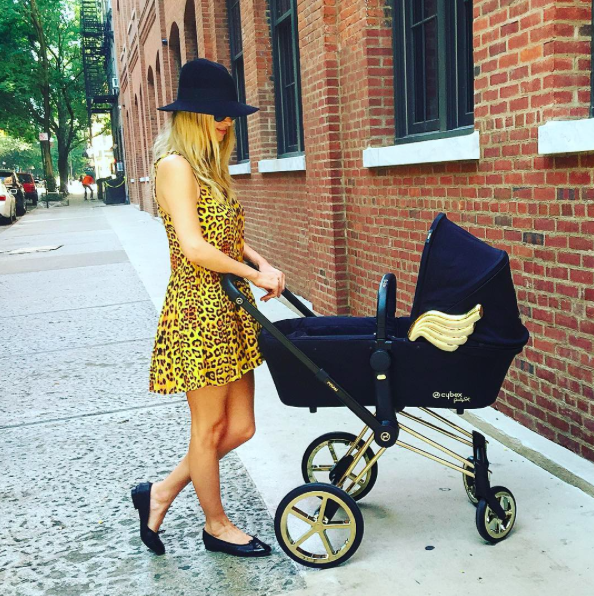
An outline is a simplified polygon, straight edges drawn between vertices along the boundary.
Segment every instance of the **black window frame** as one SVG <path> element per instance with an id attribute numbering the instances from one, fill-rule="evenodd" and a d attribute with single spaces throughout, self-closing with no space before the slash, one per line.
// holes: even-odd
<path id="1" fill-rule="evenodd" d="M 413 7 L 424 9 L 425 0 L 392 0 L 393 16 L 394 93 L 395 103 L 395 144 L 470 134 L 474 129 L 474 67 L 472 58 L 473 44 L 473 19 L 472 0 L 455 0 L 455 10 L 451 10 L 451 4 L 445 0 L 435 0 L 435 15 L 437 38 L 436 54 L 437 102 L 437 114 L 435 118 L 422 120 L 415 119 L 415 84 L 420 80 L 425 95 L 422 107 L 426 118 L 428 111 L 426 96 L 427 79 L 419 76 L 419 71 L 423 72 L 426 64 L 415 65 L 412 29 L 421 27 L 430 22 L 434 17 L 421 19 L 413 24 Z M 426 44 L 421 48 L 425 52 Z M 426 29 L 420 33 L 425 34 Z"/>
<path id="2" fill-rule="evenodd" d="M 231 73 L 235 83 L 238 99 L 241 103 L 246 103 L 245 88 L 244 63 L 244 57 L 241 24 L 241 11 L 240 0 L 227 0 L 227 15 L 229 39 L 230 53 Z M 241 116 L 236 119 L 235 123 L 236 145 L 236 155 L 238 163 L 249 161 L 249 146 L 247 122 L 247 116 Z M 237 8 L 237 19 L 234 18 L 234 9 Z"/>
<path id="3" fill-rule="evenodd" d="M 303 130 L 299 44 L 297 20 L 297 0 L 269 0 L 269 5 L 273 61 L 277 141 L 277 153 L 279 158 L 300 155 L 304 154 L 304 135 Z M 287 78 L 292 78 L 294 87 L 292 91 L 285 89 L 285 82 Z M 283 53 L 288 46 L 291 55 L 287 57 Z M 292 73 L 287 72 L 288 66 L 292 64 Z"/>

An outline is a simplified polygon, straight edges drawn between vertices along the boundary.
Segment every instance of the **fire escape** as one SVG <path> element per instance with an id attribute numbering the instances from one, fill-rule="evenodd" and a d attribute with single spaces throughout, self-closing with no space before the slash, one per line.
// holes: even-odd
<path id="1" fill-rule="evenodd" d="M 82 54 L 86 93 L 87 110 L 90 119 L 91 114 L 110 113 L 117 102 L 117 94 L 113 93 L 108 83 L 107 66 L 107 59 L 109 55 L 112 36 L 111 26 L 109 20 L 103 18 L 100 0 L 81 0 L 81 22 Z"/>

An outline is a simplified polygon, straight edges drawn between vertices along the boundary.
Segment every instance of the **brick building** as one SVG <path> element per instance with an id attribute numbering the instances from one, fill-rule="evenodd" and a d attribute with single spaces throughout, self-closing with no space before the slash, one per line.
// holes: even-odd
<path id="1" fill-rule="evenodd" d="M 166 115 L 154 108 L 174 100 L 180 64 L 199 55 L 222 63 L 233 72 L 241 96 L 261 110 L 236 124 L 238 144 L 232 172 L 247 216 L 246 240 L 286 274 L 290 289 L 310 299 L 316 311 L 326 314 L 372 315 L 379 281 L 388 270 L 398 277 L 398 313 L 405 314 L 411 305 L 423 241 L 433 216 L 442 211 L 477 236 L 509 252 L 521 311 L 532 336 L 529 345 L 511 368 L 496 407 L 523 424 L 588 459 L 594 460 L 594 187 L 594 122 L 591 61 L 592 0 L 385 0 L 112 0 L 130 200 L 155 215 L 150 183 L 151 143 Z"/>

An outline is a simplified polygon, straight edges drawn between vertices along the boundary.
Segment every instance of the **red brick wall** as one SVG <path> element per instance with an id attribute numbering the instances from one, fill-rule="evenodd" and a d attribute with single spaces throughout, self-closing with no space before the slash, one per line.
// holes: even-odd
<path id="1" fill-rule="evenodd" d="M 362 167 L 362 149 L 393 144 L 394 116 L 391 1 L 379 0 L 298 0 L 298 20 L 307 172 L 258 174 L 258 160 L 276 157 L 274 87 L 267 0 L 241 0 L 247 102 L 262 109 L 248 118 L 251 174 L 235 179 L 247 216 L 246 241 L 286 273 L 290 289 L 310 299 L 319 313 L 373 315 L 379 279 L 388 270 L 398 275 L 398 311 L 405 315 L 411 305 L 423 240 L 432 219 L 440 210 L 479 237 L 509 252 L 521 311 L 531 334 L 530 344 L 512 366 L 496 407 L 524 425 L 594 461 L 593 341 L 594 337 L 594 224 L 593 151 L 551 156 L 537 154 L 538 127 L 552 119 L 586 118 L 589 104 L 591 0 L 526 0 L 514 2 L 474 1 L 475 129 L 480 132 L 481 160 L 372 168 Z M 156 73 L 157 53 L 161 58 L 162 102 L 173 100 L 178 82 L 161 37 L 168 37 L 174 22 L 180 30 L 182 52 L 189 42 L 183 38 L 186 1 L 161 0 L 120 0 L 120 14 L 114 13 L 117 45 L 128 48 L 120 68 L 122 99 L 134 130 L 125 130 L 128 177 L 149 163 L 150 155 L 134 156 L 136 139 L 150 131 L 147 75 L 149 67 Z M 225 2 L 195 0 L 197 54 L 229 65 Z M 131 199 L 154 213 L 148 183 L 130 187 Z M 138 122 L 130 109 L 142 89 L 144 122 Z M 137 22 L 126 32 L 135 5 Z M 134 43 L 138 47 L 139 59 L 131 60 Z M 156 15 L 149 27 L 151 10 Z"/>
<path id="2" fill-rule="evenodd" d="M 490 3 L 482 2 L 475 9 L 475 63 L 482 69 L 475 82 L 476 119 L 485 135 L 484 163 L 485 186 L 477 197 L 484 205 L 475 218 L 466 219 L 476 233 L 510 252 L 521 310 L 532 335 L 531 342 L 510 373 L 498 408 L 533 429 L 594 461 L 594 396 L 592 385 L 593 296 L 589 295 L 593 281 L 594 192 L 592 188 L 592 170 L 594 154 L 590 152 L 551 156 L 537 155 L 537 127 L 550 119 L 587 118 L 590 98 L 590 36 L 591 3 L 582 1 L 564 2 L 520 2 L 494 11 L 489 9 Z"/>
<path id="3" fill-rule="evenodd" d="M 309 290 L 308 276 L 311 269 L 305 265 L 309 261 L 308 216 L 308 195 L 305 172 L 291 172 L 268 174 L 258 174 L 257 160 L 275 158 L 277 154 L 273 71 L 268 0 L 241 0 L 242 31 L 244 54 L 246 100 L 248 104 L 258 106 L 261 110 L 248 117 L 249 150 L 252 172 L 251 176 L 237 176 L 236 182 L 240 199 L 246 208 L 246 240 L 274 265 L 283 269 L 295 292 L 306 295 Z"/>

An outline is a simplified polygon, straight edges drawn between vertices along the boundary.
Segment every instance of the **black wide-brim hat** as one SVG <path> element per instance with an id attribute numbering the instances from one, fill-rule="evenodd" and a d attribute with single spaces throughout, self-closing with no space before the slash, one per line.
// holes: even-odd
<path id="1" fill-rule="evenodd" d="M 217 116 L 242 116 L 252 114 L 260 109 L 238 101 L 236 87 L 233 78 L 224 65 L 209 60 L 205 58 L 199 58 L 188 62 L 181 68 L 178 87 L 177 98 L 173 103 L 157 108 L 162 111 L 184 111 L 209 114 Z"/>

